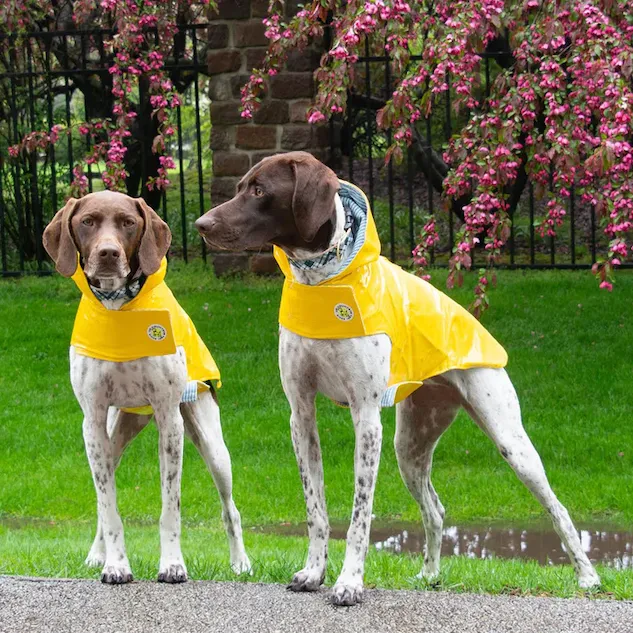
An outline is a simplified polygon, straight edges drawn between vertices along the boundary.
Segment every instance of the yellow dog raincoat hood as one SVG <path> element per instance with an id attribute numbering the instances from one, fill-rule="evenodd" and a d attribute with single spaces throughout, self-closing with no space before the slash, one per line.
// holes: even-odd
<path id="1" fill-rule="evenodd" d="M 382 399 L 382 406 L 391 406 L 410 395 L 427 379 L 452 369 L 465 369 L 475 367 L 504 367 L 508 361 L 506 351 L 471 314 L 447 296 L 425 281 L 403 270 L 380 255 L 380 243 L 367 198 L 361 190 L 342 180 L 339 194 L 347 213 L 354 206 L 355 215 L 362 218 L 354 238 L 355 247 L 349 263 L 335 275 L 314 286 L 298 283 L 294 277 L 290 261 L 280 248 L 275 247 L 274 255 L 285 277 L 278 322 L 285 328 L 301 336 L 318 339 L 336 339 L 358 337 L 384 333 L 390 337 L 392 345 L 388 388 Z"/>
<path id="2" fill-rule="evenodd" d="M 79 354 L 106 361 L 125 362 L 145 357 L 173 354 L 179 345 L 185 349 L 189 384 L 196 382 L 200 389 L 207 388 L 202 381 L 220 380 L 220 372 L 209 351 L 199 336 L 191 319 L 177 301 L 164 281 L 168 264 L 163 257 L 159 270 L 148 277 L 137 295 L 118 310 L 109 310 L 94 296 L 80 264 L 72 277 L 82 294 L 71 338 L 71 344 Z M 139 413 L 152 411 L 146 407 L 132 410 Z"/>

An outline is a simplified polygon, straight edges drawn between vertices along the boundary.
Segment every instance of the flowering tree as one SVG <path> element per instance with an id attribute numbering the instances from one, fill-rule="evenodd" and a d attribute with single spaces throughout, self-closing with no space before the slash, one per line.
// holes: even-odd
<path id="1" fill-rule="evenodd" d="M 530 178 L 539 194 L 547 197 L 547 212 L 540 226 L 541 234 L 554 236 L 563 222 L 572 184 L 597 211 L 609 240 L 608 255 L 593 267 L 602 288 L 612 289 L 612 271 L 631 255 L 633 231 L 633 89 L 633 4 L 628 0 L 386 0 L 311 0 L 291 20 L 284 19 L 283 0 L 271 0 L 269 17 L 265 21 L 270 46 L 262 68 L 254 72 L 243 91 L 243 117 L 251 117 L 266 87 L 266 76 L 279 72 L 289 51 L 306 46 L 330 24 L 332 45 L 315 74 L 319 91 L 308 121 L 317 124 L 345 110 L 348 91 L 354 79 L 354 66 L 368 39 L 373 50 L 387 50 L 397 84 L 389 100 L 377 113 L 378 126 L 393 130 L 393 145 L 387 150 L 386 160 L 402 158 L 403 148 L 416 141 L 417 126 L 437 108 L 439 97 L 450 90 L 455 110 L 467 114 L 467 123 L 444 150 L 449 172 L 442 176 L 443 195 L 448 207 L 460 199 L 463 218 L 450 261 L 449 285 L 461 281 L 462 270 L 470 268 L 472 249 L 482 241 L 490 268 L 498 259 L 510 232 L 510 206 L 519 200 L 513 185 Z M 488 94 L 481 90 L 481 53 L 492 50 L 504 52 L 500 70 Z M 438 238 L 433 217 L 428 219 L 413 255 L 415 263 L 423 269 Z M 486 288 L 495 277 L 489 270 L 480 270 L 473 309 L 478 314 L 487 304 Z M 412 61 L 412 50 L 421 51 L 421 61 Z"/>
<path id="2" fill-rule="evenodd" d="M 87 165 L 102 166 L 101 177 L 106 188 L 127 191 L 134 195 L 140 193 L 157 208 L 162 190 L 169 185 L 168 170 L 175 166 L 167 151 L 168 140 L 176 133 L 169 114 L 180 104 L 180 94 L 197 76 L 178 70 L 178 63 L 189 63 L 193 52 L 187 47 L 184 35 L 179 33 L 179 25 L 196 23 L 204 15 L 210 0 L 5 0 L 0 4 L 0 64 L 9 72 L 29 74 L 18 87 L 26 97 L 40 89 L 51 99 L 65 92 L 82 91 L 86 104 L 86 118 L 71 125 L 55 124 L 34 129 L 8 148 L 9 155 L 16 161 L 43 152 L 75 132 L 85 138 L 87 150 L 74 164 L 71 193 L 77 196 L 87 193 L 88 181 L 85 173 Z M 85 70 L 72 74 L 72 82 L 32 87 L 34 70 Z M 17 98 L 13 95 L 0 95 L 0 108 L 7 119 L 7 101 Z M 194 53 L 201 59 L 205 58 L 205 47 Z M 29 40 L 32 33 L 41 35 L 33 43 Z M 59 35 L 60 30 L 72 35 Z"/>

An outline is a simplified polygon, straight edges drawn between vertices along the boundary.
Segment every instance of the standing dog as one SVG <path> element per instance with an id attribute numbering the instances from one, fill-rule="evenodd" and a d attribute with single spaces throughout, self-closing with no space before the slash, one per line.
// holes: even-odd
<path id="1" fill-rule="evenodd" d="M 72 387 L 84 414 L 83 433 L 97 496 L 98 530 L 86 562 L 90 566 L 103 566 L 101 581 L 111 584 L 127 583 L 133 579 L 124 544 L 123 527 L 116 505 L 115 468 L 127 444 L 150 422 L 152 412 L 158 426 L 162 505 L 160 524 L 161 554 L 158 581 L 171 583 L 184 582 L 188 576 L 180 547 L 180 492 L 184 430 L 197 447 L 211 473 L 220 494 L 233 571 L 237 574 L 251 570 L 243 545 L 240 516 L 232 497 L 231 461 L 223 439 L 218 408 L 212 392 L 201 382 L 219 378 L 218 370 L 190 320 L 163 282 L 167 264 L 164 259 L 171 241 L 170 229 L 144 201 L 113 192 L 98 192 L 77 200 L 71 198 L 48 225 L 43 235 L 44 246 L 62 275 L 73 278 L 83 293 L 70 347 L 70 370 Z"/>
<path id="2" fill-rule="evenodd" d="M 356 434 L 354 503 L 343 568 L 331 594 L 335 605 L 352 605 L 362 598 L 364 563 L 369 541 L 372 505 L 382 440 L 380 407 L 398 402 L 395 447 L 401 476 L 420 507 L 427 541 L 422 576 L 431 579 L 438 574 L 444 509 L 430 481 L 433 450 L 462 406 L 497 447 L 516 474 L 548 512 L 574 566 L 581 588 L 598 586 L 600 580 L 584 552 L 570 516 L 550 487 L 540 458 L 524 430 L 517 396 L 505 369 L 506 353 L 476 320 L 442 293 L 379 256 L 380 246 L 366 198 L 355 186 L 339 181 L 334 173 L 306 152 L 293 152 L 265 159 L 250 170 L 238 184 L 236 197 L 203 215 L 195 224 L 210 246 L 237 251 L 273 243 L 277 260 L 286 276 L 280 314 L 279 363 L 283 387 L 291 407 L 291 432 L 307 505 L 309 549 L 305 567 L 295 574 L 289 588 L 295 591 L 315 591 L 322 584 L 326 570 L 329 529 L 324 492 L 322 460 L 315 416 L 315 398 L 317 391 L 350 407 Z"/>

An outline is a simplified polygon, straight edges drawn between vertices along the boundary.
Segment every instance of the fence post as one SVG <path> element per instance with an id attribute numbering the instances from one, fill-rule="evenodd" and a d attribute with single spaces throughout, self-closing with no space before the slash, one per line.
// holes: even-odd
<path id="1" fill-rule="evenodd" d="M 210 113 L 212 125 L 211 146 L 213 153 L 213 178 L 211 188 L 212 205 L 219 204 L 233 197 L 237 182 L 248 170 L 263 158 L 285 151 L 298 150 L 308 151 L 325 160 L 329 147 L 329 131 L 327 126 L 311 126 L 306 121 L 306 114 L 314 94 L 313 72 L 317 68 L 322 48 L 318 42 L 305 51 L 297 51 L 291 55 L 284 71 L 269 79 L 267 95 L 251 122 L 240 117 L 240 89 L 249 78 L 251 69 L 261 64 L 266 50 L 267 40 L 262 19 L 267 16 L 268 0 L 218 0 L 218 12 L 211 14 L 208 38 L 210 51 L 207 58 L 210 77 L 209 94 L 212 102 Z M 270 254 L 211 254 L 217 274 L 238 269 L 249 269 L 255 272 L 276 272 L 276 266 Z M 287 2 L 288 11 L 298 11 L 297 3 Z"/>

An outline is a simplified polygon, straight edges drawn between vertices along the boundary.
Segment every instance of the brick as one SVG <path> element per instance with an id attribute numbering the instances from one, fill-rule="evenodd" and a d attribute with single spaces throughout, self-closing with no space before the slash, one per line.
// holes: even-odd
<path id="1" fill-rule="evenodd" d="M 214 271 L 217 276 L 221 276 L 233 273 L 247 271 L 249 268 L 249 255 L 246 253 L 216 253 L 212 255 L 212 260 Z"/>
<path id="2" fill-rule="evenodd" d="M 250 0 L 217 0 L 217 6 L 218 8 L 217 15 L 219 19 L 249 19 L 251 10 Z"/>
<path id="3" fill-rule="evenodd" d="M 329 147 L 331 139 L 330 138 L 330 132 L 329 125 L 320 125 L 316 126 L 313 126 L 313 147 Z"/>
<path id="4" fill-rule="evenodd" d="M 242 149 L 272 149 L 276 148 L 277 142 L 277 130 L 276 126 L 247 125 L 239 127 L 236 134 L 236 147 Z"/>
<path id="5" fill-rule="evenodd" d="M 250 159 L 248 154 L 242 152 L 228 151 L 215 151 L 213 154 L 213 172 L 214 176 L 241 176 L 247 172 L 250 167 Z"/>
<path id="6" fill-rule="evenodd" d="M 294 99 L 304 97 L 312 97 L 314 92 L 313 78 L 311 73 L 299 73 L 283 72 L 271 78 L 270 82 L 271 86 L 271 97 L 279 99 Z"/>
<path id="7" fill-rule="evenodd" d="M 305 123 L 307 120 L 307 112 L 312 104 L 311 100 L 307 99 L 303 99 L 290 102 L 289 113 L 290 122 L 296 122 Z"/>
<path id="8" fill-rule="evenodd" d="M 281 141 L 281 148 L 288 150 L 301 150 L 309 148 L 312 146 L 313 133 L 311 126 L 307 125 L 295 126 L 289 126 L 284 128 Z"/>
<path id="9" fill-rule="evenodd" d="M 269 157 L 274 156 L 281 153 L 287 153 L 282 150 L 272 150 L 270 151 L 253 152 L 252 157 L 252 165 L 254 166 L 262 160 Z"/>
<path id="10" fill-rule="evenodd" d="M 267 50 L 264 46 L 259 48 L 252 48 L 246 50 L 246 67 L 248 70 L 260 67 L 264 59 Z"/>
<path id="11" fill-rule="evenodd" d="M 269 0 L 251 0 L 251 13 L 252 17 L 257 17 L 261 18 L 269 16 L 268 15 Z"/>
<path id="12" fill-rule="evenodd" d="M 270 124 L 283 124 L 289 122 L 289 105 L 287 101 L 279 100 L 267 100 L 262 103 L 260 108 L 255 113 L 253 119 L 255 123 Z"/>
<path id="13" fill-rule="evenodd" d="M 232 99 L 232 90 L 230 77 L 223 75 L 217 75 L 209 78 L 209 96 L 212 101 L 226 101 Z"/>
<path id="14" fill-rule="evenodd" d="M 256 46 L 265 46 L 269 43 L 265 35 L 266 28 L 262 21 L 258 19 L 254 19 L 247 22 L 239 22 L 235 23 L 233 33 L 233 44 L 235 47 L 242 48 Z"/>
<path id="15" fill-rule="evenodd" d="M 248 121 L 240 116 L 240 101 L 231 101 L 226 102 L 212 103 L 210 107 L 210 113 L 212 125 L 222 125 L 243 124 Z"/>
<path id="16" fill-rule="evenodd" d="M 294 72 L 300 72 L 313 71 L 318 67 L 320 59 L 320 53 L 316 50 L 312 48 L 301 50 L 293 50 L 288 56 L 285 68 L 289 71 Z"/>
<path id="17" fill-rule="evenodd" d="M 250 256 L 249 268 L 252 273 L 263 275 L 269 275 L 280 274 L 280 270 L 275 259 L 271 253 L 261 253 Z"/>
<path id="18" fill-rule="evenodd" d="M 207 54 L 207 62 L 209 74 L 213 75 L 221 73 L 234 72 L 240 69 L 242 60 L 240 51 L 236 50 L 222 50 L 218 51 L 212 51 Z"/>
<path id="19" fill-rule="evenodd" d="M 208 47 L 211 49 L 219 49 L 228 47 L 229 37 L 229 29 L 227 24 L 211 24 L 207 30 L 207 37 Z"/>
<path id="20" fill-rule="evenodd" d="M 235 141 L 235 134 L 236 128 L 233 126 L 223 126 L 213 125 L 211 131 L 210 146 L 212 150 L 226 150 L 231 148 Z"/>
<path id="21" fill-rule="evenodd" d="M 230 89 L 232 97 L 237 99 L 241 99 L 241 89 L 246 83 L 249 79 L 249 75 L 243 74 L 236 75 L 232 75 L 230 78 Z"/>
<path id="22" fill-rule="evenodd" d="M 211 197 L 212 205 L 216 206 L 234 197 L 236 192 L 236 187 L 240 179 L 239 177 L 213 177 L 211 184 Z"/>

